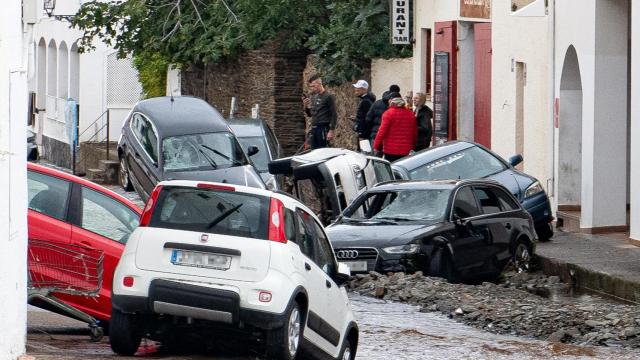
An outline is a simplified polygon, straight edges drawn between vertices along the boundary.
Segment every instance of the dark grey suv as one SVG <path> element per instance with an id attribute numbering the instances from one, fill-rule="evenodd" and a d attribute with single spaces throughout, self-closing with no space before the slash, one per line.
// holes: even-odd
<path id="1" fill-rule="evenodd" d="M 164 180 L 197 180 L 229 183 L 260 188 L 265 188 L 265 183 L 248 160 L 236 138 L 220 113 L 202 99 L 186 97 L 162 97 L 139 101 L 124 122 L 118 149 L 120 164 L 120 184 L 126 190 L 135 189 L 143 200 L 146 200 L 157 183 Z"/>

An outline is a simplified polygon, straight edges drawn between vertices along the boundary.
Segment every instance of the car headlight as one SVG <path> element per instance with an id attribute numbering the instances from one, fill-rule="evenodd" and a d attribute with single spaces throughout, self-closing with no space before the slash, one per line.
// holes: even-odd
<path id="1" fill-rule="evenodd" d="M 416 253 L 420 249 L 420 245 L 416 244 L 406 244 L 408 245 L 395 246 L 383 248 L 384 251 L 389 254 L 411 254 Z"/>
<path id="2" fill-rule="evenodd" d="M 543 187 L 541 185 L 538 181 L 536 181 L 526 189 L 524 196 L 524 198 L 527 198 L 537 194 L 544 191 Z"/>

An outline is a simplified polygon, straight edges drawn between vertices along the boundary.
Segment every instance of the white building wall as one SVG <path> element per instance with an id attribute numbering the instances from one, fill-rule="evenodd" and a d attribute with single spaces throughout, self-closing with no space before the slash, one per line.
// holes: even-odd
<path id="1" fill-rule="evenodd" d="M 631 129 L 630 172 L 630 237 L 636 240 L 640 240 L 640 35 L 640 5 L 636 2 L 632 2 L 631 10 L 632 12 L 631 33 L 636 35 L 631 37 L 631 73 L 630 77 L 631 81 Z"/>
<path id="2" fill-rule="evenodd" d="M 459 140 L 474 141 L 474 134 L 475 96 L 475 42 L 474 27 L 472 22 L 460 22 L 458 26 L 458 74 L 458 80 L 457 84 L 458 94 L 457 137 Z"/>
<path id="3" fill-rule="evenodd" d="M 524 118 L 524 166 L 523 170 L 539 179 L 545 188 L 552 183 L 546 180 L 553 178 L 552 149 L 553 123 L 551 102 L 553 94 L 551 85 L 552 67 L 552 14 L 532 17 L 513 16 L 511 10 L 511 0 L 493 0 L 492 8 L 492 149 L 506 159 L 516 153 L 516 62 L 522 62 L 526 65 L 523 108 Z M 553 189 L 547 189 L 548 194 L 553 195 Z"/>
<path id="4" fill-rule="evenodd" d="M 371 71 L 371 79 L 370 90 L 376 95 L 377 99 L 381 99 L 383 92 L 388 90 L 390 85 L 395 84 L 399 86 L 403 96 L 407 93 L 406 92 L 412 89 L 412 58 L 404 58 L 402 59 L 376 59 L 372 60 Z"/>
<path id="5" fill-rule="evenodd" d="M 2 327 L 0 338 L 0 359 L 16 359 L 25 352 L 26 327 L 26 290 L 27 216 L 25 124 L 27 112 L 27 78 L 26 55 L 28 48 L 23 40 L 22 15 L 22 2 L 17 0 L 3 2 L 3 7 L 0 13 L 0 170 L 0 199 L 0 238 L 4 241 L 0 253 L 0 323 Z"/>

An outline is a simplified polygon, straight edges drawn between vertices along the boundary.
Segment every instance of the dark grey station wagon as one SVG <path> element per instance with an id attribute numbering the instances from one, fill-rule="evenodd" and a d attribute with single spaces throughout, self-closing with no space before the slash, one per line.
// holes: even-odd
<path id="1" fill-rule="evenodd" d="M 261 188 L 265 188 L 265 183 L 248 160 L 238 141 L 220 113 L 202 99 L 183 96 L 181 97 L 161 97 L 144 100 L 137 103 L 123 124 L 122 134 L 118 146 L 118 153 L 120 161 L 120 183 L 125 190 L 136 190 L 143 200 L 146 200 L 157 183 L 164 180 L 198 180 L 228 183 Z"/>

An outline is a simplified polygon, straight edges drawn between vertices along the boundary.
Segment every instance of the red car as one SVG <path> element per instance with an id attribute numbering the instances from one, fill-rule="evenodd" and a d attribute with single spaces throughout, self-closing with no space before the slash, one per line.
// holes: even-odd
<path id="1" fill-rule="evenodd" d="M 36 164 L 28 163 L 28 236 L 30 240 L 35 240 L 76 245 L 102 250 L 104 254 L 103 264 L 102 285 L 97 297 L 53 293 L 59 299 L 81 311 L 103 322 L 109 322 L 111 311 L 111 289 L 114 270 L 121 256 L 130 233 L 138 226 L 141 209 L 133 203 L 120 195 L 99 185 L 67 173 Z"/>

